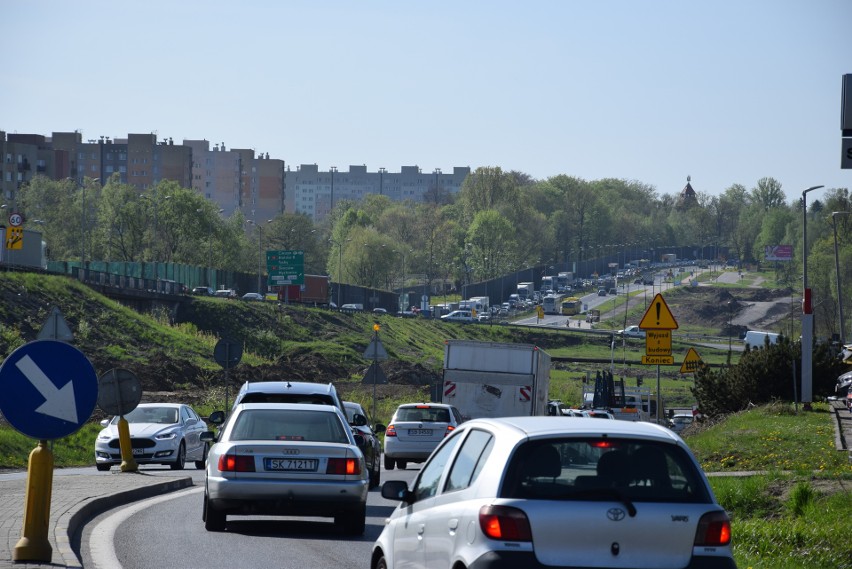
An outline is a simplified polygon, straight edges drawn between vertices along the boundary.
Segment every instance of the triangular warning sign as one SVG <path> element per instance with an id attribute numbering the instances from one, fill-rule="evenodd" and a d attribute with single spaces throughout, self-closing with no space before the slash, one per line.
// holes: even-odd
<path id="1" fill-rule="evenodd" d="M 370 366 L 362 380 L 362 384 L 376 384 L 383 385 L 388 383 L 388 380 L 382 369 L 376 360 Z"/>
<path id="2" fill-rule="evenodd" d="M 67 323 L 58 307 L 53 307 L 49 315 L 37 336 L 39 340 L 49 339 L 58 340 L 66 342 L 73 340 L 73 335 Z"/>
<path id="3" fill-rule="evenodd" d="M 657 293 L 639 324 L 639 328 L 644 329 L 658 329 L 671 330 L 678 329 L 678 325 L 674 317 L 661 294 Z"/>
<path id="4" fill-rule="evenodd" d="M 704 362 L 694 348 L 690 348 L 684 360 L 680 369 L 680 373 L 693 373 L 704 366 Z"/>

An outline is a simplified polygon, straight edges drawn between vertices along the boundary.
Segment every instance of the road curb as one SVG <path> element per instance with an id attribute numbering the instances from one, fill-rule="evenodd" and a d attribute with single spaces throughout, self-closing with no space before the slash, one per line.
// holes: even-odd
<path id="1" fill-rule="evenodd" d="M 82 569 L 82 563 L 78 554 L 80 550 L 80 531 L 85 523 L 107 510 L 123 505 L 193 486 L 192 477 L 186 477 L 155 483 L 108 495 L 85 498 L 76 506 L 65 512 L 59 517 L 53 530 L 56 550 L 61 560 L 61 564 L 69 568 Z"/>

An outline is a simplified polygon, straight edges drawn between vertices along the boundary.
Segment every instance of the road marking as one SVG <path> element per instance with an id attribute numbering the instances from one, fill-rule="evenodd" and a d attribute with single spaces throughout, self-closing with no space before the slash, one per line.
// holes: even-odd
<path id="1" fill-rule="evenodd" d="M 191 487 L 185 490 L 178 491 L 121 507 L 120 510 L 99 522 L 92 530 L 89 540 L 89 552 L 94 569 L 121 569 L 121 565 L 116 555 L 114 544 L 115 533 L 119 526 L 132 516 L 145 509 L 165 501 L 181 497 L 185 494 L 204 491 L 204 487 Z"/>

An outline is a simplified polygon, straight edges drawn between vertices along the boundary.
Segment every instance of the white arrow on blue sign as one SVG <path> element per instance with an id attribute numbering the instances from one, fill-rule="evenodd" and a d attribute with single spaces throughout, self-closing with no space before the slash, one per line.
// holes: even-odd
<path id="1" fill-rule="evenodd" d="M 0 368 L 0 410 L 11 425 L 22 434 L 41 440 L 62 438 L 76 432 L 90 417 L 97 401 L 98 389 L 98 377 L 91 363 L 82 352 L 66 343 L 54 340 L 38 340 L 21 346 L 9 355 Z"/>

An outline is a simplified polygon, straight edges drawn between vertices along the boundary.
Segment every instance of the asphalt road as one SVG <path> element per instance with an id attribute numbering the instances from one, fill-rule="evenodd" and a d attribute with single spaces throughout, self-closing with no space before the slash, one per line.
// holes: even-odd
<path id="1" fill-rule="evenodd" d="M 367 525 L 364 535 L 356 538 L 342 535 L 330 518 L 281 518 L 265 516 L 229 516 L 226 532 L 207 533 L 201 520 L 203 493 L 203 471 L 193 475 L 195 487 L 107 512 L 86 525 L 81 538 L 81 556 L 84 567 L 98 569 L 184 569 L 188 567 L 202 567 L 206 569 L 263 568 L 345 567 L 349 569 L 368 568 L 372 545 L 382 530 L 386 518 L 397 503 L 380 498 L 379 488 L 372 490 L 368 496 Z M 419 471 L 419 465 L 412 465 L 406 470 L 382 471 L 382 480 L 412 480 Z"/>

